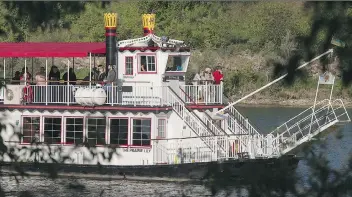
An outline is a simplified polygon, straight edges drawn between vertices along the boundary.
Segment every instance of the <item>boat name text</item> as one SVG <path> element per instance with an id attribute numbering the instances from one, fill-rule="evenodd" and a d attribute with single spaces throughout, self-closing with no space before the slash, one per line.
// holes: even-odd
<path id="1" fill-rule="evenodd" d="M 136 148 L 125 148 L 124 147 L 123 152 L 139 152 L 150 153 L 151 151 L 151 149 Z"/>

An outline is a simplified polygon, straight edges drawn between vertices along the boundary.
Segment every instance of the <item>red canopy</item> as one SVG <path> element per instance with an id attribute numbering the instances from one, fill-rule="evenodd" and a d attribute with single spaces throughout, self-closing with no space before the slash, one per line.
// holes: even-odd
<path id="1" fill-rule="evenodd" d="M 0 43 L 0 57 L 88 57 L 89 53 L 96 54 L 105 54 L 106 52 L 105 42 L 81 42 L 63 43 L 55 42 L 57 43 L 51 42 L 24 42 L 20 43 Z"/>

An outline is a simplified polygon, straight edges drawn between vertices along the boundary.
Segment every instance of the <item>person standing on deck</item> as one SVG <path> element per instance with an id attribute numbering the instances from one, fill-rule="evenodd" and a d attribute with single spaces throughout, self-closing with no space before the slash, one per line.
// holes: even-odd
<path id="1" fill-rule="evenodd" d="M 72 85 L 76 85 L 76 79 L 77 81 L 76 77 L 75 72 L 74 74 L 73 68 L 69 68 L 69 73 L 65 72 L 67 73 L 64 73 L 63 78 L 65 84 L 67 84 L 68 79 L 69 80 L 69 84 Z"/>
<path id="2" fill-rule="evenodd" d="M 115 91 L 114 95 L 110 95 L 112 94 L 112 89 L 113 87 L 111 86 L 115 85 L 115 86 L 117 85 L 112 83 L 116 83 L 117 75 L 116 70 L 115 72 L 115 67 L 110 65 L 108 68 L 109 69 L 107 77 L 104 79 L 104 83 L 105 89 L 107 92 L 108 100 L 107 98 L 108 102 L 112 102 L 114 101 L 110 99 L 113 98 L 115 96 L 116 92 Z"/>
<path id="3" fill-rule="evenodd" d="M 215 68 L 217 69 L 212 73 L 214 80 L 214 84 L 219 85 L 223 79 L 223 74 L 220 66 L 219 65 Z"/>
<path id="4" fill-rule="evenodd" d="M 65 89 L 63 90 L 66 92 L 62 94 L 65 95 L 65 98 L 62 99 L 67 100 L 69 101 L 67 102 L 73 102 L 74 100 L 74 87 L 76 84 L 76 75 L 73 68 L 69 68 L 69 71 L 65 73 L 64 74 L 62 78 L 64 81 L 64 85 L 68 86 L 67 85 L 67 82 L 69 82 L 68 91 Z M 66 94 L 69 94 L 69 96 L 68 98 Z"/>
<path id="5" fill-rule="evenodd" d="M 45 69 L 44 67 L 40 67 L 40 71 L 37 73 L 36 73 L 35 77 L 36 85 L 37 85 L 35 93 L 35 100 L 38 102 L 45 102 L 45 98 L 46 92 L 45 93 L 46 87 L 46 76 Z"/>
<path id="6" fill-rule="evenodd" d="M 12 79 L 11 84 L 19 85 L 20 83 L 21 74 L 20 71 L 16 71 L 15 74 L 15 75 Z"/>
<path id="7" fill-rule="evenodd" d="M 20 77 L 21 85 L 27 85 L 27 83 L 29 83 L 31 78 L 31 74 L 29 73 L 28 68 L 24 68 L 23 67 L 22 72 Z"/>
<path id="8" fill-rule="evenodd" d="M 212 89 L 213 86 L 211 86 L 214 82 L 214 78 L 212 74 L 212 69 L 210 68 L 206 68 L 205 71 L 204 75 L 205 79 L 204 94 L 203 92 L 204 96 L 204 102 L 207 103 L 211 102 L 213 96 L 213 92 L 214 92 Z"/>
<path id="9" fill-rule="evenodd" d="M 59 79 L 60 81 L 60 73 L 57 67 L 58 66 L 53 65 L 50 70 L 48 78 L 50 82 L 49 83 L 48 89 L 49 91 L 49 99 L 48 97 L 49 102 L 59 102 L 59 91 L 61 87 L 59 86 L 60 84 Z"/>
<path id="10" fill-rule="evenodd" d="M 214 83 L 215 87 L 214 85 L 215 90 L 214 101 L 216 102 L 220 100 L 220 95 L 218 95 L 223 93 L 221 92 L 220 91 L 220 86 L 221 82 L 223 79 L 223 74 L 219 63 L 218 66 L 217 66 L 215 71 L 212 74 L 214 79 Z"/>
<path id="11" fill-rule="evenodd" d="M 28 68 L 26 67 L 25 66 L 22 70 L 22 74 L 20 78 L 20 85 L 25 85 L 25 87 L 23 89 L 23 94 L 22 101 L 25 103 L 31 103 L 33 100 L 33 91 L 31 86 L 30 85 L 31 74 L 28 72 Z"/>
<path id="12" fill-rule="evenodd" d="M 106 76 L 106 73 L 103 65 L 98 65 L 98 73 L 99 71 L 97 78 L 94 80 L 99 81 L 96 83 L 102 83 L 104 80 Z"/>
<path id="13" fill-rule="evenodd" d="M 196 99 L 193 100 L 197 100 L 197 102 L 203 102 L 204 98 L 203 89 L 204 91 L 203 84 L 204 86 L 205 75 L 204 71 L 201 71 L 198 75 L 198 73 L 194 76 L 193 81 L 193 85 L 195 85 L 196 91 L 197 92 Z"/>

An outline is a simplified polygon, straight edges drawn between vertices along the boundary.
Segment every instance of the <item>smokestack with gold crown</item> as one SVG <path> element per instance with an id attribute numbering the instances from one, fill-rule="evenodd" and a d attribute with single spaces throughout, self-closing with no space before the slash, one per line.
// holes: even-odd
<path id="1" fill-rule="evenodd" d="M 104 16 L 105 25 L 106 47 L 106 74 L 108 73 L 108 69 L 109 65 L 115 66 L 115 69 L 117 69 L 117 49 L 116 51 L 117 36 L 116 32 L 117 26 L 117 13 L 105 13 Z"/>
<path id="2" fill-rule="evenodd" d="M 154 33 L 155 21 L 155 16 L 157 15 L 153 14 L 143 14 L 142 16 L 142 20 L 143 26 L 144 36 L 146 36 L 150 34 L 153 34 Z"/>

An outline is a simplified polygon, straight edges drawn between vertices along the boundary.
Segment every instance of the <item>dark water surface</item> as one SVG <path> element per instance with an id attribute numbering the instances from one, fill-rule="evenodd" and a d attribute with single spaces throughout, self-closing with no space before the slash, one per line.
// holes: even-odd
<path id="1" fill-rule="evenodd" d="M 18 185 L 13 177 L 1 177 L 1 186 L 6 192 L 6 196 L 20 196 L 20 191 L 30 191 L 35 196 L 50 197 L 97 197 L 99 196 L 124 197 L 168 196 L 182 196 L 183 193 L 186 196 L 211 196 L 210 190 L 201 185 L 184 184 L 180 183 L 158 182 L 145 182 L 127 181 L 102 181 L 78 179 L 59 179 L 53 180 L 41 177 L 33 177 L 22 179 Z M 347 124 L 325 135 L 318 140 L 326 141 L 326 149 L 318 149 L 318 151 L 322 151 L 329 161 L 329 166 L 335 169 L 341 168 L 347 164 L 347 161 L 352 152 L 352 124 Z M 257 127 L 262 133 L 268 133 L 291 117 L 296 115 L 304 109 L 293 108 L 266 108 L 239 108 L 239 110 L 249 118 Z M 298 176 L 302 177 L 306 180 L 309 176 L 310 171 L 305 161 L 301 161 L 296 171 Z M 343 136 L 341 139 L 335 137 L 341 132 Z M 78 183 L 85 187 L 73 187 Z M 246 196 L 244 191 L 243 195 L 230 195 L 233 196 Z M 225 196 L 222 192 L 216 196 Z M 352 115 L 352 109 L 348 112 Z"/>

